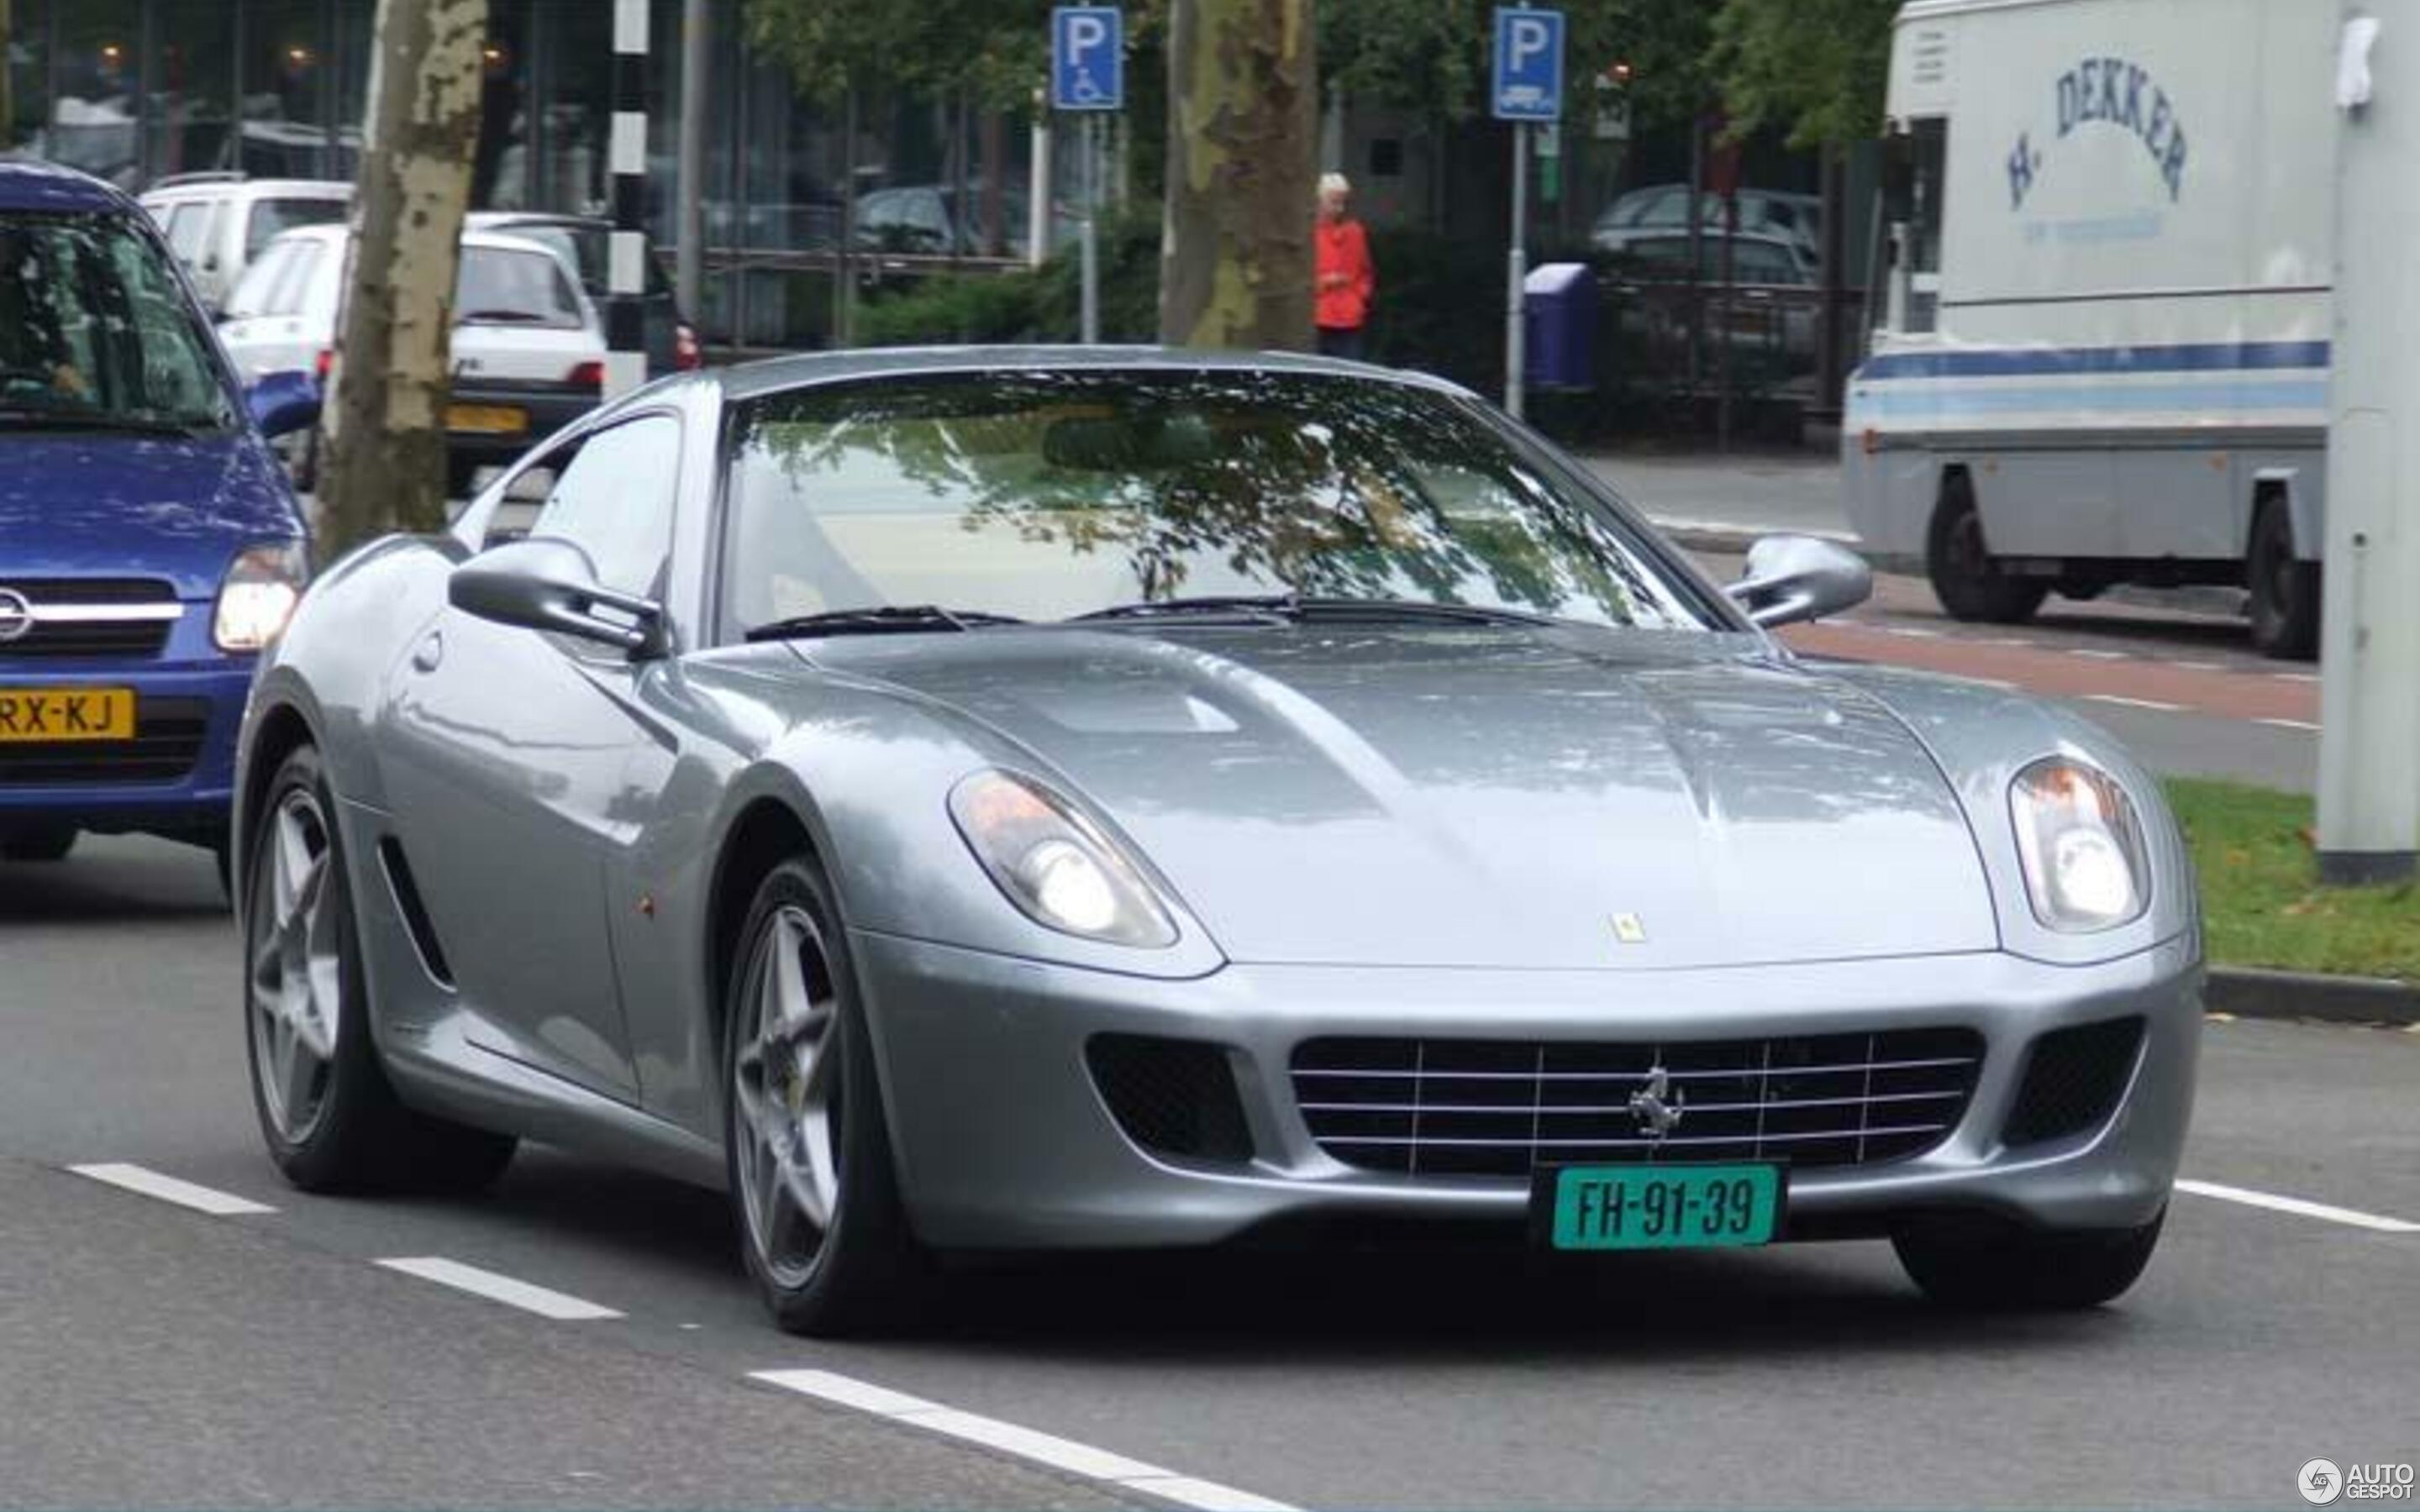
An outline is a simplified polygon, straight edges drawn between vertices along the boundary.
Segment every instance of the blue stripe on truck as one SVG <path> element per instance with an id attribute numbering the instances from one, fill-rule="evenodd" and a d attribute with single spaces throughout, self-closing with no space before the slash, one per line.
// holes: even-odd
<path id="1" fill-rule="evenodd" d="M 1853 376 L 1853 379 L 2205 372 L 2327 368 L 2331 352 L 2327 341 L 2207 343 L 2096 347 L 1971 348 L 1888 353 L 1869 358 Z"/>

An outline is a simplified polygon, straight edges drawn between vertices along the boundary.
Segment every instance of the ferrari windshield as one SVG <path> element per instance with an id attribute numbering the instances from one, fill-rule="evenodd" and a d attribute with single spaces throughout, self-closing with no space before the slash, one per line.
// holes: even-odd
<path id="1" fill-rule="evenodd" d="M 1449 605 L 1620 626 L 1701 630 L 1724 622 L 1603 506 L 1519 451 L 1463 400 L 1409 385 L 1319 373 L 1023 371 L 834 384 L 774 394 L 744 406 L 732 433 L 724 568 L 726 621 L 739 631 L 851 610 L 929 606 L 957 617 L 1057 621 L 1115 609 L 1270 596 Z"/>

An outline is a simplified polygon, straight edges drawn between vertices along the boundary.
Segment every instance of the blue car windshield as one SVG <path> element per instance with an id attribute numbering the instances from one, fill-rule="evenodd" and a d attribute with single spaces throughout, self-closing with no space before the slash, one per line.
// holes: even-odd
<path id="1" fill-rule="evenodd" d="M 1051 621 L 1254 596 L 1389 603 L 1652 629 L 1730 628 L 1688 580 L 1616 515 L 1452 395 L 1406 384 L 1310 373 L 1020 370 L 845 383 L 776 393 L 745 405 L 731 438 L 724 622 L 740 630 L 859 610 L 940 605 L 954 614 Z"/>
<path id="2" fill-rule="evenodd" d="M 221 374 L 206 345 L 209 339 L 163 252 L 116 215 L 13 214 L 0 218 L 0 431 L 33 428 L 163 430 L 223 430 L 232 419 Z"/>

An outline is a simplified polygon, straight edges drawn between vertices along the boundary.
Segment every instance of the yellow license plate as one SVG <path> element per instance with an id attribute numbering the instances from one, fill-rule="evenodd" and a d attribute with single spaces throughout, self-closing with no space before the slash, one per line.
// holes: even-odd
<path id="1" fill-rule="evenodd" d="M 135 733 L 135 693 L 130 688 L 0 688 L 0 743 L 105 741 L 133 739 Z"/>
<path id="2" fill-rule="evenodd" d="M 528 413 L 520 408 L 507 406 L 449 405 L 446 410 L 446 427 L 449 431 L 478 434 L 500 435 L 520 434 L 528 429 Z"/>

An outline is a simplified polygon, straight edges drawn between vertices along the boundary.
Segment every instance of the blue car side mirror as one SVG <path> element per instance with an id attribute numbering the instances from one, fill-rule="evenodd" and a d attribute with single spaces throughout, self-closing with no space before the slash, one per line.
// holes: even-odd
<path id="1" fill-rule="evenodd" d="M 273 438 L 309 428 L 318 418 L 321 403 L 320 387 L 312 374 L 299 370 L 267 374 L 246 390 L 246 404 L 254 423 L 264 436 Z"/>

